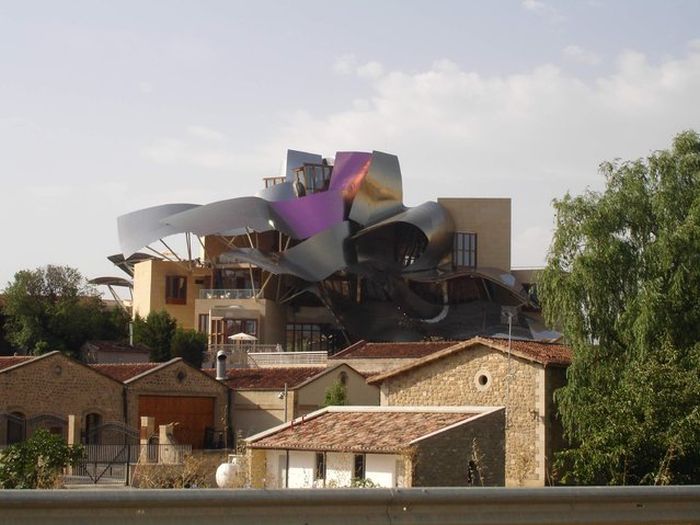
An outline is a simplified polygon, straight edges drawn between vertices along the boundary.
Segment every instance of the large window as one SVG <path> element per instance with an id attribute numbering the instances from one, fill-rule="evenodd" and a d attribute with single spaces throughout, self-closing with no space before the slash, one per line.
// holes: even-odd
<path id="1" fill-rule="evenodd" d="M 166 304 L 186 304 L 187 298 L 187 277 L 183 276 L 166 276 Z"/>
<path id="2" fill-rule="evenodd" d="M 457 268 L 476 268 L 477 264 L 477 233 L 458 232 L 454 232 L 453 249 L 453 266 Z"/>
<path id="3" fill-rule="evenodd" d="M 329 326 L 331 325 L 306 323 L 288 323 L 286 329 L 287 351 L 327 351 L 331 352 L 335 350 L 345 342 L 340 331 Z"/>

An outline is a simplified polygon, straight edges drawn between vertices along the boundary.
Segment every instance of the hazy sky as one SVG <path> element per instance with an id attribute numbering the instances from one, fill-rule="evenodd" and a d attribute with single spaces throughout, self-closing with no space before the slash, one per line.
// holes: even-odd
<path id="1" fill-rule="evenodd" d="M 603 185 L 596 166 L 605 159 L 638 157 L 668 146 L 677 131 L 700 127 L 700 2 L 694 1 L 389 1 L 62 1 L 0 0 L 0 229 L 2 236 L 0 288 L 20 269 L 57 263 L 78 267 L 87 277 L 121 274 L 104 257 L 117 252 L 116 216 L 139 208 L 171 202 L 202 203 L 255 193 L 264 177 L 278 174 L 287 147 L 333 156 L 336 150 L 380 150 L 399 155 L 407 204 L 412 205 L 441 196 L 508 196 L 513 202 L 513 265 L 543 265 L 553 222 L 551 199 Z"/>

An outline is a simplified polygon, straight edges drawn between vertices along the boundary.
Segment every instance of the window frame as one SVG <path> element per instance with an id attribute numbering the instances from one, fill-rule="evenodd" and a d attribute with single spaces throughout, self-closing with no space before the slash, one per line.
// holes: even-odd
<path id="1" fill-rule="evenodd" d="M 179 275 L 166 275 L 165 292 L 165 303 L 175 305 L 183 305 L 187 304 L 187 295 L 188 281 L 187 276 Z"/>
<path id="2" fill-rule="evenodd" d="M 476 269 L 478 257 L 478 236 L 476 232 L 454 232 L 453 237 L 452 262 L 453 267 L 458 268 L 463 268 Z"/>

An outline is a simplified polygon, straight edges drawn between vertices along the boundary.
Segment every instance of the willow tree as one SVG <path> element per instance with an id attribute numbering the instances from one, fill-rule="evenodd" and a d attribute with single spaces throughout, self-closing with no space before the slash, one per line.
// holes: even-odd
<path id="1" fill-rule="evenodd" d="M 571 448 L 560 455 L 557 462 L 566 482 L 585 484 L 667 484 L 700 482 L 700 138 L 696 132 L 686 131 L 675 137 L 672 148 L 635 161 L 603 163 L 600 168 L 607 182 L 603 192 L 589 191 L 580 196 L 567 195 L 555 202 L 556 228 L 545 269 L 537 286 L 547 322 L 559 327 L 575 352 L 566 387 L 556 393 L 560 414 Z"/>

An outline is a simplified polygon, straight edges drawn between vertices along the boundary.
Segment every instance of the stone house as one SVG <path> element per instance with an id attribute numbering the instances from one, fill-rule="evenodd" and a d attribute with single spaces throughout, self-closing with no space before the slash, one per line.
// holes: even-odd
<path id="1" fill-rule="evenodd" d="M 163 363 L 142 363 L 89 365 L 94 370 L 123 384 L 125 420 L 130 427 L 139 428 L 141 417 L 155 417 L 155 428 L 175 422 L 174 435 L 176 442 L 184 444 L 191 444 L 194 449 L 209 448 L 217 448 L 225 444 L 224 431 L 231 426 L 230 396 L 228 387 L 204 372 L 188 364 L 179 357 Z"/>
<path id="2" fill-rule="evenodd" d="M 449 486 L 503 486 L 505 479 L 504 433 L 504 411 L 502 407 L 366 407 L 335 406 L 325 408 L 246 439 L 251 485 L 256 488 L 296 488 L 361 486 L 369 481 L 373 486 L 390 487 Z"/>
<path id="3" fill-rule="evenodd" d="M 39 356 L 0 357 L 0 445 L 21 441 L 41 427 L 68 438 L 68 415 L 75 415 L 83 443 L 122 443 L 128 440 L 137 440 L 140 416 L 154 417 L 157 425 L 175 422 L 175 437 L 180 443 L 191 444 L 195 448 L 216 445 L 230 422 L 229 388 L 178 358 L 165 363 L 146 363 L 99 365 L 85 365 L 56 351 Z"/>
<path id="4" fill-rule="evenodd" d="M 101 422 L 112 422 L 127 423 L 122 400 L 124 387 L 119 381 L 96 372 L 89 367 L 58 352 L 51 352 L 40 356 L 0 357 L 0 446 L 21 441 L 41 427 L 67 438 L 68 414 L 80 419 L 83 432 L 89 431 Z"/>
<path id="5" fill-rule="evenodd" d="M 337 382 L 344 386 L 347 405 L 379 405 L 379 386 L 367 384 L 366 377 L 347 364 L 342 363 L 330 367 L 321 366 L 299 367 L 301 366 L 253 368 L 231 368 L 226 371 L 227 377 L 224 382 L 233 392 L 232 415 L 235 436 L 247 437 L 316 410 L 323 406 L 327 390 Z"/>
<path id="6" fill-rule="evenodd" d="M 368 378 L 368 383 L 380 386 L 381 406 L 461 406 L 466 405 L 506 407 L 505 451 L 506 457 L 506 486 L 543 486 L 548 483 L 551 472 L 553 454 L 565 446 L 561 425 L 557 417 L 553 392 L 566 383 L 566 367 L 571 363 L 571 350 L 563 345 L 513 340 L 509 348 L 508 340 L 477 337 L 465 342 L 457 343 L 400 367 Z"/>

